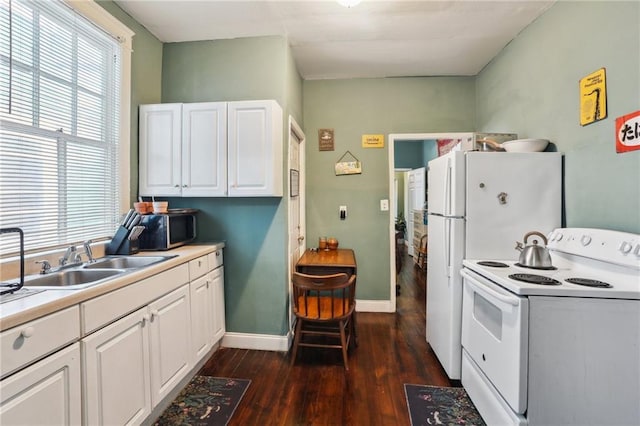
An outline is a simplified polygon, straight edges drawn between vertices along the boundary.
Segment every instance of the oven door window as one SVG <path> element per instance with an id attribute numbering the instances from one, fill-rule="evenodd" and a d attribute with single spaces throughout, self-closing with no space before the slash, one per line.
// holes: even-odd
<path id="1" fill-rule="evenodd" d="M 484 297 L 478 293 L 474 293 L 473 298 L 473 315 L 476 321 L 484 326 L 486 330 L 494 336 L 498 341 L 502 340 L 502 332 L 503 318 L 501 310 L 490 302 Z"/>

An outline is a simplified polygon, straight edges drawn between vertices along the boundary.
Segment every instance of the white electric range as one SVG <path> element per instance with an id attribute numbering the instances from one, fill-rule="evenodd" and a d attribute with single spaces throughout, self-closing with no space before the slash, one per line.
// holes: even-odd
<path id="1" fill-rule="evenodd" d="M 640 235 L 599 229 L 563 228 L 554 230 L 548 236 L 553 269 L 534 269 L 517 266 L 518 252 L 514 250 L 514 259 L 502 261 L 463 260 L 463 286 L 462 340 L 463 352 L 462 383 L 487 424 L 551 425 L 566 424 L 583 425 L 640 425 L 640 286 Z"/>

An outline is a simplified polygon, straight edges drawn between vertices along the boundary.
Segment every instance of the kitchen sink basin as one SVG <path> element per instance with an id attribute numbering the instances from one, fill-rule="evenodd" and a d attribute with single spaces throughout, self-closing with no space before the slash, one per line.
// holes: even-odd
<path id="1" fill-rule="evenodd" d="M 94 262 L 86 265 L 82 268 L 89 270 L 94 269 L 125 269 L 140 268 L 152 265 L 169 259 L 176 256 L 110 256 L 98 259 Z"/>
<path id="2" fill-rule="evenodd" d="M 126 272 L 124 269 L 108 269 L 96 270 L 74 269 L 68 269 L 37 276 L 34 278 L 27 278 L 23 286 L 27 288 L 32 287 L 52 289 L 76 289 L 83 288 L 94 285 L 111 278 Z"/>

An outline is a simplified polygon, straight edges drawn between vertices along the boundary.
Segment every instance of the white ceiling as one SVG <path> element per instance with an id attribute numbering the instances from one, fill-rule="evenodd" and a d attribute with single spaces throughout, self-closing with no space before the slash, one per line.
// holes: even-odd
<path id="1" fill-rule="evenodd" d="M 395 1 L 365 0 L 353 8 L 346 8 L 331 0 L 259 1 L 219 0 L 116 0 L 117 4 L 163 42 L 176 42 L 276 35 L 286 36 L 289 40 L 298 69 L 304 79 L 323 79 L 414 76 L 475 75 L 522 30 L 552 5 L 556 0 L 517 0 L 495 1 L 477 0 L 455 1 L 445 0 Z"/>

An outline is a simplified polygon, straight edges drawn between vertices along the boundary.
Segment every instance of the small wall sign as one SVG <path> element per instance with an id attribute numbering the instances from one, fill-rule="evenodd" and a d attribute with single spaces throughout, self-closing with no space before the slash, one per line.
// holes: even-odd
<path id="1" fill-rule="evenodd" d="M 598 70 L 581 79 L 579 83 L 580 101 L 580 124 L 583 126 L 603 119 L 607 117 L 606 75 L 605 74 L 605 67 Z"/>
<path id="2" fill-rule="evenodd" d="M 384 148 L 384 135 L 380 134 L 374 135 L 362 135 L 362 148 Z"/>
<path id="3" fill-rule="evenodd" d="M 318 129 L 319 149 L 321 151 L 334 151 L 334 129 Z"/>
<path id="4" fill-rule="evenodd" d="M 621 153 L 636 150 L 640 150 L 640 111 L 638 111 L 616 118 L 616 152 Z"/>

